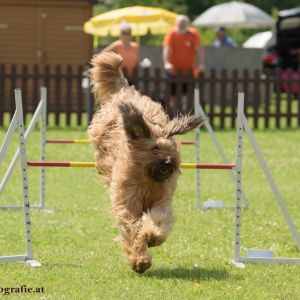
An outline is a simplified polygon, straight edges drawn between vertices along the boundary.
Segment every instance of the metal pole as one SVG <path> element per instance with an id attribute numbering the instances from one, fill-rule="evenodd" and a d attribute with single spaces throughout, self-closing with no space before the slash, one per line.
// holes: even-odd
<path id="1" fill-rule="evenodd" d="M 5 137 L 0 149 L 0 167 L 2 162 L 2 161 L 5 155 L 10 141 L 15 129 L 17 125 L 17 116 L 16 112 L 15 112 L 12 119 L 7 132 L 5 136 Z"/>
<path id="2" fill-rule="evenodd" d="M 196 207 L 200 210 L 202 210 L 201 203 L 200 184 L 200 171 L 198 168 L 196 171 Z M 194 104 L 195 114 L 196 116 L 200 116 L 200 112 L 199 108 L 200 102 L 200 96 L 198 83 L 195 84 L 194 95 Z M 195 136 L 196 154 L 196 164 L 200 164 L 200 129 L 199 127 L 195 129 Z"/>
<path id="3" fill-rule="evenodd" d="M 236 194 L 235 217 L 235 221 L 234 244 L 234 259 L 235 263 L 239 263 L 241 258 L 240 251 L 240 241 L 241 219 L 241 206 L 242 184 L 242 161 L 243 139 L 243 126 L 242 119 L 244 107 L 244 93 L 238 93 L 238 104 L 237 127 L 237 139 L 236 162 L 236 177 L 235 175 L 236 183 Z"/>
<path id="4" fill-rule="evenodd" d="M 33 261 L 32 248 L 31 224 L 30 217 L 30 207 L 28 187 L 27 168 L 27 160 L 26 153 L 24 128 L 23 115 L 22 102 L 21 89 L 15 89 L 15 96 L 16 110 L 18 117 L 18 123 L 17 121 L 19 140 L 20 157 L 21 167 L 22 185 L 23 191 L 24 213 L 25 230 L 26 244 L 26 258 L 25 262 L 32 266 L 41 266 L 37 261 Z"/>

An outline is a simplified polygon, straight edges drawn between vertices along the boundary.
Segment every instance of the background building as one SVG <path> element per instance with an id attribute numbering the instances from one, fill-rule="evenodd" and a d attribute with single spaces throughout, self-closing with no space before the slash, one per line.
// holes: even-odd
<path id="1" fill-rule="evenodd" d="M 92 41 L 91 37 L 83 32 L 82 27 L 83 23 L 92 16 L 92 1 L 82 0 L 0 0 L 0 38 L 1 42 L 0 53 L 0 63 L 13 64 L 36 64 L 43 65 L 47 64 L 51 65 L 56 64 L 83 64 L 88 61 L 92 52 Z"/>

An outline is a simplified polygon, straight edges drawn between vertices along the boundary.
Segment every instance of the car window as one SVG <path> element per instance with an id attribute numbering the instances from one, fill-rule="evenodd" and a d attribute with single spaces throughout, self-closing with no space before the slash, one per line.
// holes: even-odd
<path id="1" fill-rule="evenodd" d="M 298 17 L 294 17 L 292 18 L 287 18 L 282 20 L 279 25 L 279 29 L 281 30 L 285 30 L 294 29 L 300 27 L 300 18 Z"/>

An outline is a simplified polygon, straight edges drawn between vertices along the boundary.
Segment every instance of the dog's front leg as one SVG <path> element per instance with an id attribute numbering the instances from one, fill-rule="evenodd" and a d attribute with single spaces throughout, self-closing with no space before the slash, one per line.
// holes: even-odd
<path id="1" fill-rule="evenodd" d="M 119 240 L 127 256 L 128 263 L 135 272 L 141 273 L 145 272 L 151 265 L 151 256 L 147 253 L 148 247 L 148 238 L 141 230 L 142 222 L 140 218 L 134 222 L 121 225 L 120 227 L 121 231 L 121 236 L 120 234 Z"/>
<path id="2" fill-rule="evenodd" d="M 139 220 L 137 226 L 137 224 L 133 226 L 134 228 L 130 230 L 131 232 L 131 250 L 129 254 L 128 252 L 128 261 L 130 265 L 133 270 L 139 273 L 142 273 L 146 271 L 151 265 L 151 257 L 149 253 L 147 252 L 148 248 L 148 238 L 145 234 L 141 229 L 141 220 Z"/>
<path id="3" fill-rule="evenodd" d="M 142 220 L 140 216 L 142 215 L 142 208 L 140 211 L 136 206 L 132 208 L 128 205 L 122 205 L 121 206 L 119 202 L 118 205 L 113 205 L 113 214 L 117 221 L 117 225 L 121 228 L 121 234 L 119 238 L 119 241 L 125 252 L 127 256 L 128 263 L 135 272 L 141 273 L 145 272 L 151 265 L 151 256 L 147 253 L 148 247 L 148 237 L 141 231 L 142 225 Z"/>

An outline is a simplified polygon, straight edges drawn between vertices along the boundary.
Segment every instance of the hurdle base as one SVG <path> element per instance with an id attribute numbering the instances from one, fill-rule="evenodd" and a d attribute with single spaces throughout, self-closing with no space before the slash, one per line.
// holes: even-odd
<path id="1" fill-rule="evenodd" d="M 271 250 L 257 249 L 248 249 L 247 252 L 247 256 L 245 257 L 240 257 L 237 259 L 232 260 L 232 264 L 236 267 L 240 268 L 244 268 L 245 267 L 244 263 L 274 263 L 289 264 L 300 263 L 300 258 L 289 258 L 273 257 L 273 251 Z"/>
<path id="2" fill-rule="evenodd" d="M 40 210 L 38 211 L 43 212 L 49 214 L 54 214 L 55 212 L 51 210 L 45 208 L 41 206 L 38 206 L 34 205 L 29 207 L 31 208 L 29 209 L 36 210 Z M 17 210 L 24 209 L 24 206 L 14 205 L 7 205 L 5 206 L 0 206 L 0 210 L 6 210 L 13 209 Z"/>
<path id="3" fill-rule="evenodd" d="M 212 209 L 222 209 L 220 208 L 234 209 L 235 207 L 235 205 L 225 205 L 223 201 L 219 200 L 210 200 L 212 201 L 208 201 L 204 202 L 203 207 L 200 208 L 200 209 L 203 213 L 205 210 Z M 250 205 L 248 204 L 244 204 L 246 205 L 241 205 L 241 208 L 245 208 L 246 209 L 250 208 Z M 197 206 L 198 208 L 200 207 L 198 206 Z"/>
<path id="4" fill-rule="evenodd" d="M 13 262 L 23 261 L 22 262 L 26 261 L 27 257 L 26 255 L 15 255 L 13 256 L 1 256 L 0 259 L 0 263 Z"/>
<path id="5" fill-rule="evenodd" d="M 34 267 L 41 267 L 41 263 L 35 260 L 26 260 L 25 262 L 27 266 Z"/>
<path id="6" fill-rule="evenodd" d="M 263 257 L 241 257 L 240 260 L 241 262 L 250 263 L 274 263 L 289 264 L 300 263 L 300 258 L 287 258 Z"/>
<path id="7" fill-rule="evenodd" d="M 32 267 L 40 267 L 41 265 L 41 263 L 35 260 L 29 259 L 28 260 L 28 256 L 24 255 L 17 255 L 13 256 L 4 256 L 0 257 L 0 263 L 15 262 L 25 262 L 26 265 Z"/>
<path id="8" fill-rule="evenodd" d="M 37 209 L 41 212 L 48 214 L 55 214 L 55 211 L 49 210 L 50 209 L 40 208 L 35 208 Z"/>
<path id="9" fill-rule="evenodd" d="M 202 209 L 204 210 L 209 209 L 224 208 L 224 202 L 220 200 L 209 200 L 211 201 L 207 201 L 203 203 L 203 207 Z"/>
<path id="10" fill-rule="evenodd" d="M 235 260 L 234 258 L 232 261 L 231 259 L 231 262 L 233 266 L 241 269 L 245 268 L 245 264 L 243 262 Z"/>
<path id="11" fill-rule="evenodd" d="M 272 258 L 273 256 L 273 252 L 272 250 L 256 249 L 247 249 L 247 258 Z"/>

